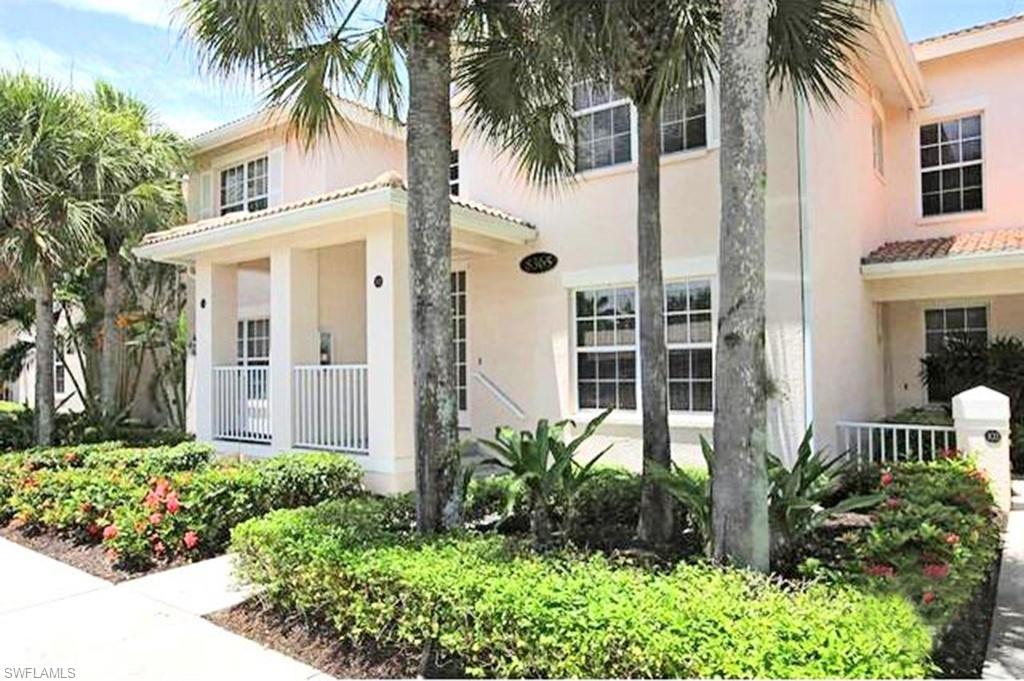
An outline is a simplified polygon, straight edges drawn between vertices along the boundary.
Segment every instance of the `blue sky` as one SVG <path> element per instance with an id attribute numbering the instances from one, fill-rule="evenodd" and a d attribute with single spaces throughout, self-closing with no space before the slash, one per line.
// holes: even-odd
<path id="1" fill-rule="evenodd" d="M 258 104 L 259 96 L 252 86 L 241 82 L 229 83 L 201 73 L 190 46 L 171 25 L 175 0 L 0 0 L 0 68 L 23 68 L 87 90 L 96 79 L 107 80 L 149 102 L 167 125 L 185 134 L 191 135 L 250 112 Z M 913 40 L 1024 12 L 1024 0 L 894 0 L 909 38 Z"/>

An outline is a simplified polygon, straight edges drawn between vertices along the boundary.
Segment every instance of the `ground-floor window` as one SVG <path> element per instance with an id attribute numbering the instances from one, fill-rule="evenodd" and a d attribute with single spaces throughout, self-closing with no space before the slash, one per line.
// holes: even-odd
<path id="1" fill-rule="evenodd" d="M 61 345 L 57 342 L 57 348 L 54 354 L 54 390 L 55 394 L 64 394 L 67 390 L 67 385 L 66 377 L 67 369 L 64 360 L 64 354 Z"/>
<path id="2" fill-rule="evenodd" d="M 253 366 L 268 365 L 270 357 L 270 318 L 262 318 L 240 319 L 237 323 L 237 361 L 239 365 L 249 365 Z"/>
<path id="3" fill-rule="evenodd" d="M 979 343 L 988 343 L 988 308 L 982 304 L 973 306 L 953 306 L 925 309 L 925 353 L 931 354 L 941 351 L 950 339 L 962 339 Z M 943 385 L 930 384 L 927 388 L 929 402 L 945 402 L 951 398 L 950 390 Z"/>
<path id="4" fill-rule="evenodd" d="M 467 335 L 466 331 L 467 311 L 466 271 L 461 271 L 451 272 L 451 291 L 453 350 L 456 393 L 459 411 L 466 411 L 468 407 L 467 352 Z"/>
<path id="5" fill-rule="evenodd" d="M 635 286 L 575 290 L 573 301 L 575 330 L 577 401 L 579 409 L 611 408 L 629 410 L 638 409 L 638 351 Z M 667 283 L 666 288 L 666 337 L 669 353 L 669 408 L 676 412 L 706 412 L 712 410 L 712 383 L 713 353 L 711 285 L 707 278 Z"/>

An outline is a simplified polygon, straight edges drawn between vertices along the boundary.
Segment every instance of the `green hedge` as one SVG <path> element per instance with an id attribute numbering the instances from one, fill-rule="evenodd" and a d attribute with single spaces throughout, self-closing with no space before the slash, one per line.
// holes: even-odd
<path id="1" fill-rule="evenodd" d="M 343 455 L 313 452 L 289 453 L 270 459 L 246 462 L 213 461 L 210 446 L 187 442 L 176 446 L 146 449 L 98 447 L 86 450 L 77 447 L 74 457 L 60 455 L 58 450 L 13 455 L 0 459 L 0 519 L 11 518 L 20 526 L 55 532 L 81 542 L 104 542 L 110 558 L 125 567 L 144 567 L 155 561 L 182 556 L 193 558 L 221 553 L 229 540 L 232 526 L 276 508 L 290 508 L 358 494 L 362 492 L 360 466 Z"/>
<path id="2" fill-rule="evenodd" d="M 358 499 L 275 513 L 240 524 L 232 533 L 241 576 L 265 588 L 266 597 L 282 608 L 300 611 L 334 627 L 338 634 L 356 645 L 370 641 L 419 650 L 426 640 L 434 640 L 441 652 L 460 661 L 470 676 L 529 677 L 918 677 L 929 674 L 930 635 L 911 605 L 899 597 L 819 584 L 796 588 L 741 571 L 683 564 L 667 574 L 616 564 L 602 557 L 538 556 L 508 546 L 500 536 L 458 535 L 422 541 L 398 529 L 405 527 L 390 501 Z"/>

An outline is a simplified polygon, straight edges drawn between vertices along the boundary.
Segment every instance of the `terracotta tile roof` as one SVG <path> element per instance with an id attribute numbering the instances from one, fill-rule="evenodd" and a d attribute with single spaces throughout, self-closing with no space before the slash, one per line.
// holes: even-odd
<path id="1" fill-rule="evenodd" d="M 913 240 L 887 242 L 873 251 L 860 261 L 865 265 L 937 259 L 959 256 L 978 255 L 989 253 L 1024 252 L 1024 228 L 1014 228 L 962 234 L 953 236 Z"/>
<path id="2" fill-rule="evenodd" d="M 170 229 L 145 235 L 142 241 L 144 246 L 211 231 L 229 226 L 252 221 L 323 203 L 355 196 L 386 188 L 406 190 L 406 186 L 402 177 L 396 171 L 388 171 L 369 182 L 340 189 L 293 202 L 254 212 L 241 211 L 180 226 Z M 533 229 L 533 225 L 522 219 L 486 205 L 460 198 L 451 195 L 451 203 L 474 211 Z"/>
<path id="3" fill-rule="evenodd" d="M 930 37 L 914 42 L 913 45 L 923 45 L 948 39 L 958 37 L 999 27 L 1024 20 L 1024 13 L 968 27 L 961 29 Z"/>

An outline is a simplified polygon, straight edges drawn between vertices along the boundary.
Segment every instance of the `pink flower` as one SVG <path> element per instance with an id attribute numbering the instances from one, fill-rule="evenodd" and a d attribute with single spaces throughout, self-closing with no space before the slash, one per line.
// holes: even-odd
<path id="1" fill-rule="evenodd" d="M 77 457 L 76 453 L 72 451 L 65 453 L 63 458 L 65 462 L 70 463 L 74 462 Z"/>
<path id="2" fill-rule="evenodd" d="M 880 480 L 881 487 L 886 487 L 892 484 L 894 477 L 892 473 L 888 471 L 882 473 Z"/>
<path id="3" fill-rule="evenodd" d="M 869 564 L 864 567 L 864 572 L 870 576 L 885 578 L 890 578 L 895 576 L 896 572 L 892 566 L 885 564 Z"/>
<path id="4" fill-rule="evenodd" d="M 922 603 L 926 605 L 930 604 L 934 601 L 936 597 L 933 591 L 925 591 L 922 596 Z"/>
<path id="5" fill-rule="evenodd" d="M 161 498 L 153 491 L 148 492 L 144 501 L 144 505 L 148 508 L 152 510 L 158 508 L 162 502 Z"/>
<path id="6" fill-rule="evenodd" d="M 158 512 L 154 512 L 149 516 L 149 520 L 152 525 L 159 525 L 163 519 L 163 515 Z"/>
<path id="7" fill-rule="evenodd" d="M 898 497 L 890 497 L 885 501 L 885 506 L 890 509 L 895 509 L 900 508 L 902 504 L 902 500 Z"/>
<path id="8" fill-rule="evenodd" d="M 953 459 L 958 458 L 960 453 L 954 448 L 948 448 L 940 451 L 938 455 L 939 459 Z"/>
<path id="9" fill-rule="evenodd" d="M 169 490 L 170 486 L 169 482 L 165 479 L 161 478 L 156 483 L 153 491 L 156 496 L 162 499 L 166 495 Z"/>
<path id="10" fill-rule="evenodd" d="M 949 574 L 950 570 L 950 566 L 945 563 L 928 563 L 923 568 L 922 573 L 926 578 L 938 580 L 946 578 Z"/>
<path id="11" fill-rule="evenodd" d="M 118 536 L 118 529 L 116 525 L 112 524 L 107 526 L 103 529 L 102 536 L 105 541 L 112 540 Z"/>
<path id="12" fill-rule="evenodd" d="M 196 547 L 199 542 L 199 538 L 196 532 L 190 530 L 185 533 L 183 538 L 183 542 L 186 548 L 190 550 Z"/>
<path id="13" fill-rule="evenodd" d="M 955 545 L 960 542 L 960 535 L 951 532 L 946 535 L 945 540 L 946 544 Z"/>
<path id="14" fill-rule="evenodd" d="M 162 541 L 157 541 L 152 546 L 153 550 L 156 555 L 161 556 L 165 553 L 166 548 Z"/>
<path id="15" fill-rule="evenodd" d="M 166 497 L 166 508 L 167 512 L 173 514 L 177 513 L 180 509 L 180 503 L 176 493 L 172 492 Z"/>

